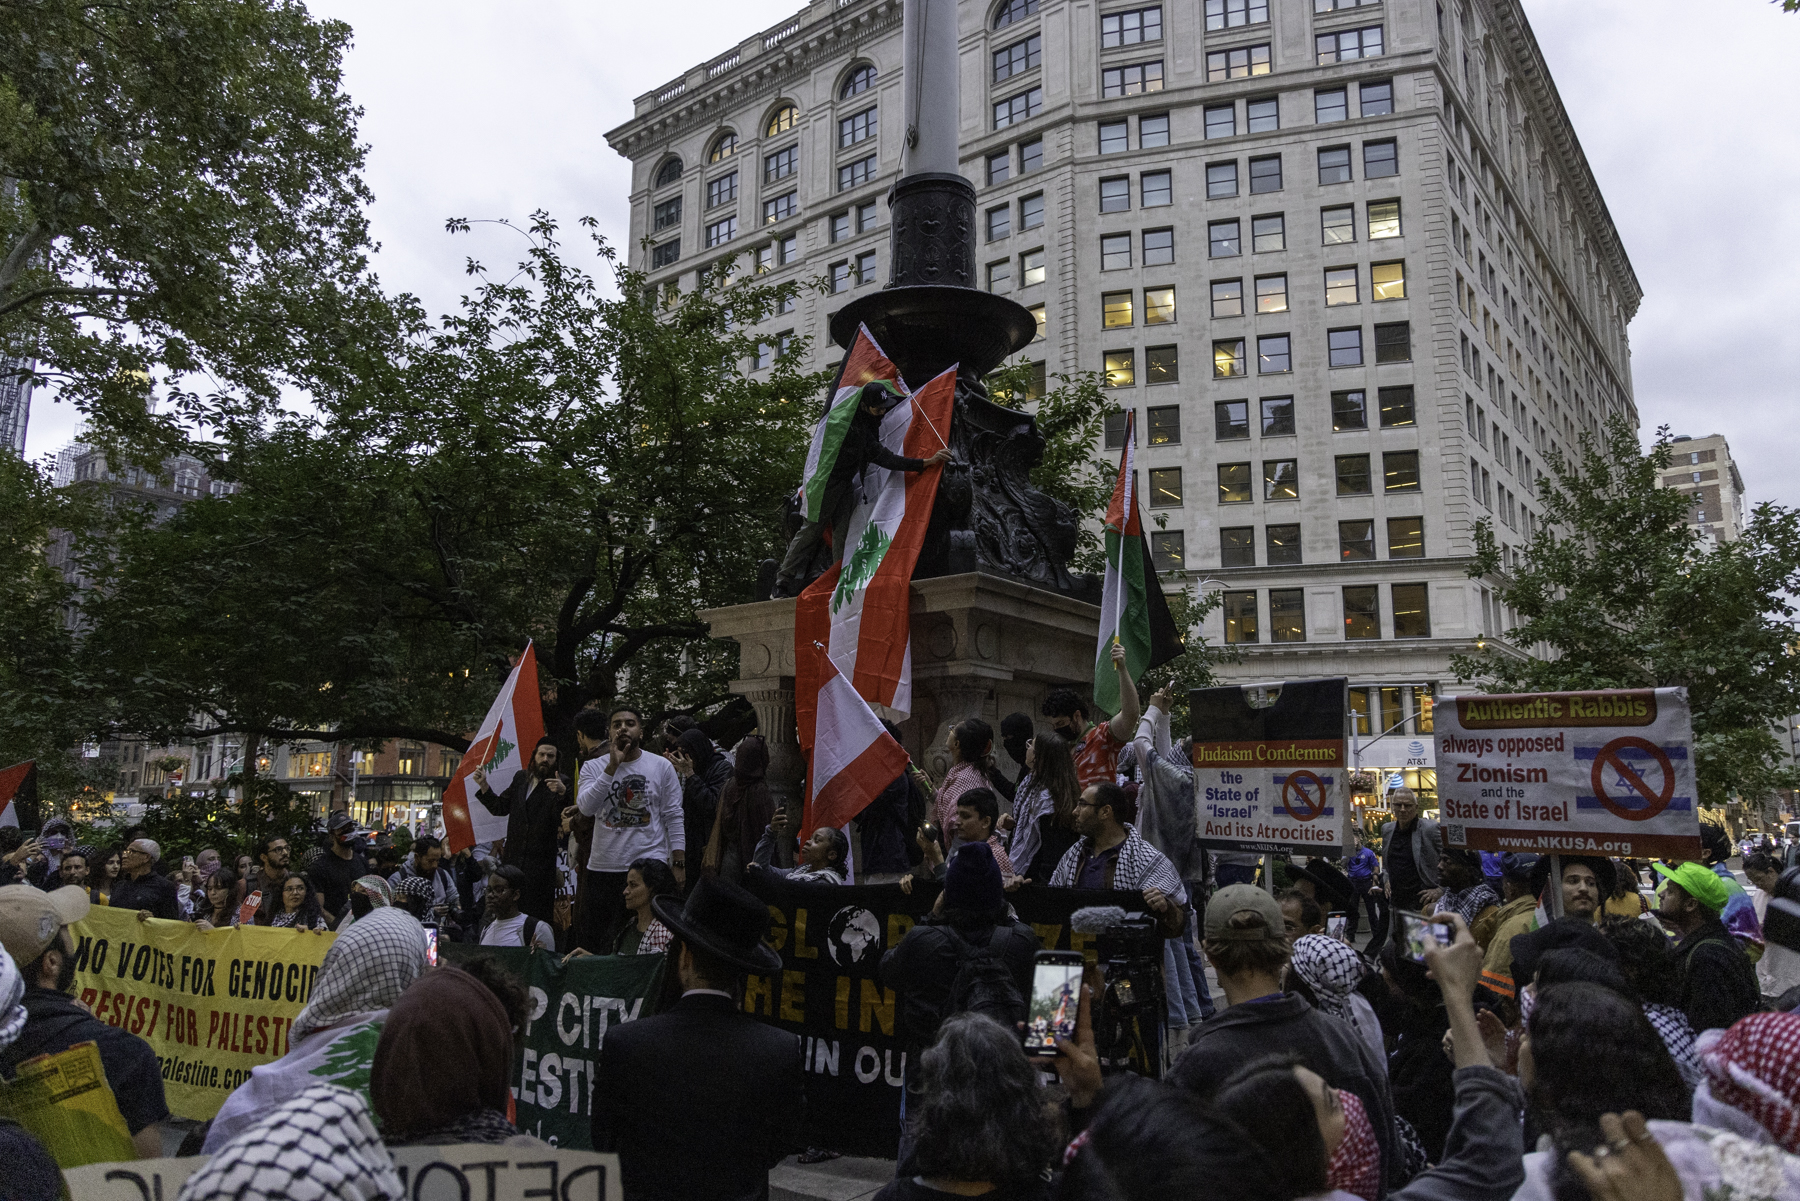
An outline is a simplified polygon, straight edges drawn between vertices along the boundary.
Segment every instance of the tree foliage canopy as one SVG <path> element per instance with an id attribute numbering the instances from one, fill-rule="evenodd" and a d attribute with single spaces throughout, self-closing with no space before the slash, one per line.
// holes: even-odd
<path id="1" fill-rule="evenodd" d="M 1507 573 L 1491 526 L 1480 523 L 1471 577 L 1499 576 L 1501 600 L 1515 610 L 1520 622 L 1505 635 L 1516 648 L 1546 647 L 1541 659 L 1495 648 L 1452 660 L 1458 675 L 1496 693 L 1686 686 L 1693 711 L 1697 775 L 1703 804 L 1716 806 L 1732 794 L 1759 801 L 1776 788 L 1800 784 L 1782 761 L 1782 749 L 1770 726 L 1800 711 L 1800 646 L 1791 598 L 1800 590 L 1800 513 L 1768 503 L 1756 507 L 1740 539 L 1710 546 L 1685 521 L 1693 502 L 1688 492 L 1656 485 L 1673 460 L 1666 427 L 1644 454 L 1631 421 L 1615 415 L 1601 436 L 1583 435 L 1577 457 L 1552 456 L 1538 489 L 1544 521 L 1524 551 L 1522 563 Z"/>

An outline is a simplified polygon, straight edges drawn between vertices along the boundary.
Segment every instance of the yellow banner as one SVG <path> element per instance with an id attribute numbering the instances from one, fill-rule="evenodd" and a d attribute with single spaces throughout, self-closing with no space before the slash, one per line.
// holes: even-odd
<path id="1" fill-rule="evenodd" d="M 135 912 L 95 906 L 88 918 L 71 928 L 76 940 L 76 996 L 101 1020 L 146 1039 L 159 1058 L 169 1110 L 178 1117 L 209 1120 L 254 1067 L 278 1059 L 288 1051 L 288 1029 L 310 997 L 320 963 L 336 935 L 255 926 L 199 932 L 192 923 L 153 919 L 139 921 Z"/>

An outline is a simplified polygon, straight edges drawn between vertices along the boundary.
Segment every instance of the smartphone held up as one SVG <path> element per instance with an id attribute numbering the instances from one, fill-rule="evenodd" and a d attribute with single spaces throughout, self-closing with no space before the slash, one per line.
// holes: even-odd
<path id="1" fill-rule="evenodd" d="M 1085 959 L 1078 951 L 1039 951 L 1035 957 L 1032 991 L 1028 1006 L 1023 1039 L 1027 1054 L 1052 1055 L 1056 1053 L 1058 1038 L 1074 1039 Z"/>
<path id="2" fill-rule="evenodd" d="M 1423 962 L 1426 951 L 1433 946 L 1448 947 L 1455 941 L 1455 929 L 1452 924 L 1417 912 L 1401 910 L 1397 911 L 1404 953 L 1414 961 Z"/>

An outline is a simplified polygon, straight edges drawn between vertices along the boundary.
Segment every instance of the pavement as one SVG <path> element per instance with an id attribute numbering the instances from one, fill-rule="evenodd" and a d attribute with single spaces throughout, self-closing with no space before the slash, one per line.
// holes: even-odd
<path id="1" fill-rule="evenodd" d="M 891 1159 L 845 1157 L 809 1165 L 798 1164 L 797 1157 L 789 1157 L 770 1172 L 770 1201 L 861 1201 L 871 1197 L 894 1179 L 895 1165 Z"/>

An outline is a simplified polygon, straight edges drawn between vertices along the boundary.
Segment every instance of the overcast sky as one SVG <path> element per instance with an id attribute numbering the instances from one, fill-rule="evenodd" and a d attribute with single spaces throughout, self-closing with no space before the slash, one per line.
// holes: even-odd
<path id="1" fill-rule="evenodd" d="M 1665 422 L 1677 433 L 1725 433 L 1741 466 L 1750 498 L 1800 506 L 1800 412 L 1800 211 L 1800 17 L 1755 0 L 1525 0 L 1526 10 L 1646 295 L 1630 331 L 1636 396 L 1646 433 Z M 446 217 L 523 219 L 541 206 L 565 222 L 592 214 L 615 245 L 626 239 L 628 164 L 605 144 L 603 132 L 630 117 L 633 98 L 800 8 L 796 0 L 692 0 L 496 3 L 315 0 L 312 11 L 351 22 L 357 35 L 347 62 L 347 89 L 364 110 L 378 267 L 386 288 L 419 294 L 433 313 L 452 307 L 465 285 L 463 258 L 471 253 L 492 265 L 511 263 L 524 244 L 518 235 L 490 227 L 453 238 L 442 230 Z M 40 398 L 32 413 L 28 453 L 34 457 L 67 441 L 74 427 L 68 410 Z"/>

